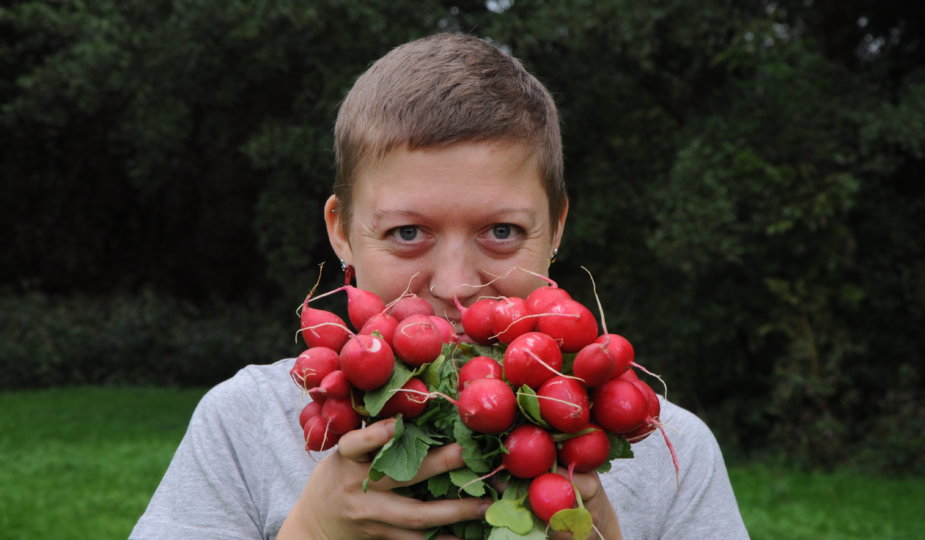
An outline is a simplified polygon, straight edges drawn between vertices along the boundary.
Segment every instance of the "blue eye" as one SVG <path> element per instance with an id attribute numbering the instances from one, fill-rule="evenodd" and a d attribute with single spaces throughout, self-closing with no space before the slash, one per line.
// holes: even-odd
<path id="1" fill-rule="evenodd" d="M 418 228 L 415 226 L 402 226 L 397 229 L 397 232 L 400 238 L 404 241 L 413 241 L 417 237 L 418 233 Z"/>
<path id="2" fill-rule="evenodd" d="M 506 239 L 510 238 L 513 232 L 513 227 L 509 224 L 498 224 L 493 226 L 492 231 L 493 234 L 496 239 Z"/>

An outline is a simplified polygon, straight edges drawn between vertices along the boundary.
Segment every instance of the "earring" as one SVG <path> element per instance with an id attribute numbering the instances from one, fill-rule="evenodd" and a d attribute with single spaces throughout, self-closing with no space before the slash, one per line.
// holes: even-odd
<path id="1" fill-rule="evenodd" d="M 352 282 L 354 274 L 354 268 L 352 265 L 348 264 L 342 259 L 340 258 L 341 268 L 344 273 L 344 285 L 350 285 Z"/>
<path id="2" fill-rule="evenodd" d="M 555 248 L 552 252 L 549 262 L 550 265 L 555 262 L 556 262 L 558 254 L 558 248 Z"/>
<path id="3" fill-rule="evenodd" d="M 434 296 L 436 295 L 436 291 L 435 293 L 436 286 L 432 284 L 429 288 L 429 291 L 433 297 Z"/>

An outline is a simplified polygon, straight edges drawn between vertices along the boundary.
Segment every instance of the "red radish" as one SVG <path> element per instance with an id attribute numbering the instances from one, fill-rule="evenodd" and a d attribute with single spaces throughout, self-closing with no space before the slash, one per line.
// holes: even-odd
<path id="1" fill-rule="evenodd" d="M 470 381 L 466 387 L 460 392 L 457 405 L 460 416 L 464 424 L 472 430 L 482 433 L 496 434 L 504 432 L 513 424 L 517 410 L 516 399 L 513 391 L 504 381 L 497 379 L 484 378 Z"/>
<path id="2" fill-rule="evenodd" d="M 612 354 L 615 360 L 616 366 L 615 372 L 613 376 L 618 376 L 627 371 L 634 361 L 635 353 L 633 346 L 625 337 L 615 334 L 605 334 L 596 338 L 596 343 L 603 344 Z"/>
<path id="3" fill-rule="evenodd" d="M 385 310 L 386 306 L 380 297 L 373 292 L 359 289 L 351 285 L 353 274 L 353 266 L 348 266 L 345 270 L 343 286 L 314 297 L 315 300 L 343 291 L 347 293 L 347 307 L 348 317 L 355 329 L 360 329 L 370 317 Z M 305 306 L 312 297 L 312 293 L 310 293 Z"/>
<path id="4" fill-rule="evenodd" d="M 587 427 L 590 417 L 590 405 L 587 392 L 581 383 L 573 379 L 562 376 L 554 376 L 543 383 L 537 391 L 541 417 L 553 427 L 564 433 L 576 433 Z"/>
<path id="5" fill-rule="evenodd" d="M 676 482 L 680 483 L 680 476 L 679 465 L 676 453 L 672 444 L 660 420 L 660 404 L 659 397 L 650 386 L 640 379 L 636 378 L 632 383 L 647 396 L 648 400 L 647 417 L 642 425 L 624 435 L 629 443 L 634 444 L 641 442 L 643 440 L 656 429 L 660 430 L 664 440 L 669 450 L 676 472 Z"/>
<path id="6" fill-rule="evenodd" d="M 556 461 L 556 450 L 555 443 L 551 435 L 545 430 L 532 424 L 524 424 L 511 431 L 504 441 L 504 446 L 508 453 L 502 455 L 502 466 L 514 476 L 520 478 L 533 478 L 549 470 Z"/>
<path id="7" fill-rule="evenodd" d="M 590 343 L 598 336 L 598 324 L 592 312 L 582 304 L 574 300 L 566 299 L 554 303 L 547 307 L 547 315 L 537 318 L 537 330 L 549 335 L 557 341 L 564 352 L 577 352 Z"/>
<path id="8" fill-rule="evenodd" d="M 489 345 L 497 340 L 493 337 L 495 333 L 492 329 L 492 315 L 494 311 L 494 307 L 498 300 L 491 298 L 482 298 L 473 303 L 469 308 L 465 308 L 459 303 L 458 298 L 454 297 L 454 301 L 461 314 L 461 322 L 466 335 L 473 341 L 478 344 Z"/>
<path id="9" fill-rule="evenodd" d="M 319 415 L 308 418 L 304 426 L 304 437 L 306 441 L 306 450 L 311 451 L 323 451 L 332 448 L 337 442 L 340 437 L 340 435 L 334 433 L 327 429 L 325 422 Z"/>
<path id="10" fill-rule="evenodd" d="M 387 343 L 392 343 L 394 331 L 400 321 L 386 312 L 380 312 L 370 317 L 357 334 L 372 335 L 374 331 L 378 331 Z"/>
<path id="11" fill-rule="evenodd" d="M 543 521 L 548 523 L 552 516 L 558 511 L 575 507 L 577 499 L 574 488 L 567 478 L 555 473 L 545 473 L 533 479 L 528 490 L 528 497 L 533 513 Z"/>
<path id="12" fill-rule="evenodd" d="M 347 313 L 352 325 L 355 329 L 359 329 L 363 327 L 370 317 L 379 313 L 384 312 L 386 308 L 385 304 L 379 296 L 372 292 L 364 290 L 348 285 L 344 287 L 347 294 Z"/>
<path id="13" fill-rule="evenodd" d="M 493 333 L 501 343 L 508 344 L 521 335 L 533 330 L 536 325 L 536 319 L 527 316 L 531 314 L 527 308 L 525 300 L 517 297 L 507 297 L 496 302 L 492 314 L 491 326 Z"/>
<path id="14" fill-rule="evenodd" d="M 582 473 L 593 471 L 608 461 L 610 450 L 610 442 L 605 432 L 598 426 L 594 424 L 587 425 L 592 431 L 566 440 L 560 443 L 558 454 L 558 461 L 569 469 L 571 475 L 572 471 Z"/>
<path id="15" fill-rule="evenodd" d="M 627 369 L 625 372 L 618 376 L 618 378 L 631 382 L 640 380 L 638 376 L 633 369 Z"/>
<path id="16" fill-rule="evenodd" d="M 315 401 L 309 401 L 305 406 L 300 413 L 299 420 L 300 425 L 303 429 L 308 419 L 312 417 L 319 416 L 321 412 L 321 404 Z"/>
<path id="17" fill-rule="evenodd" d="M 431 320 L 441 332 L 441 339 L 443 343 L 456 343 L 459 341 L 459 337 L 456 333 L 456 329 L 452 323 L 446 319 L 436 315 L 430 316 Z"/>
<path id="18" fill-rule="evenodd" d="M 622 375 L 632 364 L 635 354 L 631 343 L 622 336 L 615 334 L 605 334 L 598 337 L 593 343 L 586 346 L 580 350 L 574 361 L 573 368 L 573 374 L 585 381 L 588 386 L 599 386 L 610 379 Z"/>
<path id="19" fill-rule="evenodd" d="M 396 328 L 392 341 L 392 348 L 396 355 L 406 364 L 417 367 L 434 361 L 441 352 L 443 345 L 443 332 L 433 321 L 431 316 L 416 314 L 412 314 L 402 320 Z"/>
<path id="20" fill-rule="evenodd" d="M 566 299 L 572 299 L 569 293 L 562 289 L 555 286 L 539 287 L 531 292 L 526 298 L 526 304 L 530 313 L 537 314 L 545 313 L 550 305 L 558 301 Z"/>
<path id="21" fill-rule="evenodd" d="M 389 344 L 379 337 L 367 335 L 356 335 L 343 346 L 340 355 L 340 365 L 352 385 L 363 391 L 374 390 L 387 382 L 393 373 L 395 359 L 393 352 Z"/>
<path id="22" fill-rule="evenodd" d="M 646 383 L 637 377 L 635 380 L 631 381 L 636 387 L 646 395 L 648 404 L 647 413 L 647 417 L 643 424 L 634 430 L 624 435 L 629 443 L 636 443 L 642 441 L 654 430 L 660 428 L 661 424 L 659 419 L 660 415 L 660 402 L 658 396 L 652 388 Z"/>
<path id="23" fill-rule="evenodd" d="M 499 363 L 492 358 L 485 356 L 476 356 L 467 361 L 460 369 L 458 375 L 458 390 L 460 391 L 466 387 L 467 383 L 473 380 L 483 378 L 489 378 L 502 379 L 502 369 Z"/>
<path id="24" fill-rule="evenodd" d="M 644 392 L 647 396 L 647 416 L 642 425 L 624 435 L 628 442 L 634 444 L 642 441 L 652 432 L 659 427 L 660 403 L 658 397 L 648 384 L 638 379 L 634 383 L 638 389 Z"/>
<path id="25" fill-rule="evenodd" d="M 330 312 L 309 307 L 307 299 L 302 307 L 300 318 L 300 331 L 304 341 L 310 348 L 322 346 L 339 352 L 344 343 L 350 338 L 345 322 L 337 315 Z"/>
<path id="26" fill-rule="evenodd" d="M 619 378 L 612 379 L 596 389 L 593 398 L 592 414 L 596 423 L 609 432 L 616 434 L 628 433 L 644 423 L 647 416 L 648 406 L 646 395 L 632 383 Z"/>
<path id="27" fill-rule="evenodd" d="M 357 428 L 360 426 L 362 420 L 360 416 L 353 408 L 350 399 L 338 399 L 331 398 L 326 399 L 321 409 L 321 416 L 328 428 L 328 430 L 336 434 L 342 434 Z"/>
<path id="28" fill-rule="evenodd" d="M 587 345 L 580 350 L 573 361 L 572 373 L 590 387 L 599 386 L 613 377 L 616 370 L 616 362 L 612 354 L 605 345 L 596 342 Z"/>
<path id="29" fill-rule="evenodd" d="M 420 297 L 412 295 L 403 296 L 394 302 L 389 309 L 392 316 L 396 318 L 399 322 L 409 316 L 414 314 L 429 315 L 435 315 L 434 310 L 430 303 Z"/>
<path id="30" fill-rule="evenodd" d="M 341 370 L 334 370 L 322 379 L 321 383 L 316 387 L 308 391 L 313 400 L 322 400 L 326 398 L 345 399 L 349 397 L 352 388 L 346 374 Z"/>
<path id="31" fill-rule="evenodd" d="M 318 346 L 307 349 L 299 355 L 290 371 L 290 376 L 297 385 L 307 390 L 316 387 L 325 376 L 339 367 L 338 353 L 330 348 Z"/>
<path id="32" fill-rule="evenodd" d="M 539 332 L 530 332 L 520 336 L 509 345 L 504 354 L 503 371 L 505 377 L 511 385 L 518 388 L 525 383 L 533 389 L 539 388 L 544 382 L 558 373 L 562 366 L 562 355 L 558 345 L 550 336 Z"/>
<path id="33" fill-rule="evenodd" d="M 399 391 L 385 403 L 378 416 L 385 417 L 393 416 L 400 413 L 406 419 L 414 418 L 421 415 L 426 408 L 428 398 L 427 394 L 428 390 L 425 383 L 417 378 L 412 378 L 401 388 L 405 390 L 411 390 L 412 392 Z"/>

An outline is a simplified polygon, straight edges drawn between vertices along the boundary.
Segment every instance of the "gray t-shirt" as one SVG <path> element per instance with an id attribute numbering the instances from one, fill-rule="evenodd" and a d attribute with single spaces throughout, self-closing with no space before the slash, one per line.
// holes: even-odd
<path id="1" fill-rule="evenodd" d="M 208 392 L 197 406 L 186 433 L 162 481 L 130 536 L 133 540 L 182 539 L 273 539 L 299 496 L 319 455 L 308 456 L 297 418 L 307 399 L 289 377 L 294 358 L 267 365 L 249 366 Z M 681 470 L 679 490 L 669 451 L 658 432 L 634 446 L 635 459 L 617 461 L 611 471 L 601 477 L 611 502 L 615 506 L 625 539 L 733 539 L 748 538 L 719 448 L 707 426 L 692 413 L 663 400 L 661 417 L 675 446 Z"/>

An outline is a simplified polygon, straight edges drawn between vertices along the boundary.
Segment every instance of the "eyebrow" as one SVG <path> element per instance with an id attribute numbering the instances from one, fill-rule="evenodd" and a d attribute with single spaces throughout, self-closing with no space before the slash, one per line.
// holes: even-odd
<path id="1" fill-rule="evenodd" d="M 430 216 L 413 210 L 393 209 L 385 209 L 383 210 L 377 210 L 373 212 L 372 219 L 376 223 L 385 218 L 392 217 L 397 217 L 406 218 L 414 220 L 425 220 L 430 219 Z M 499 211 L 492 212 L 491 216 L 499 216 L 522 215 L 531 218 L 535 217 L 537 213 L 532 207 L 506 207 L 498 210 Z"/>

